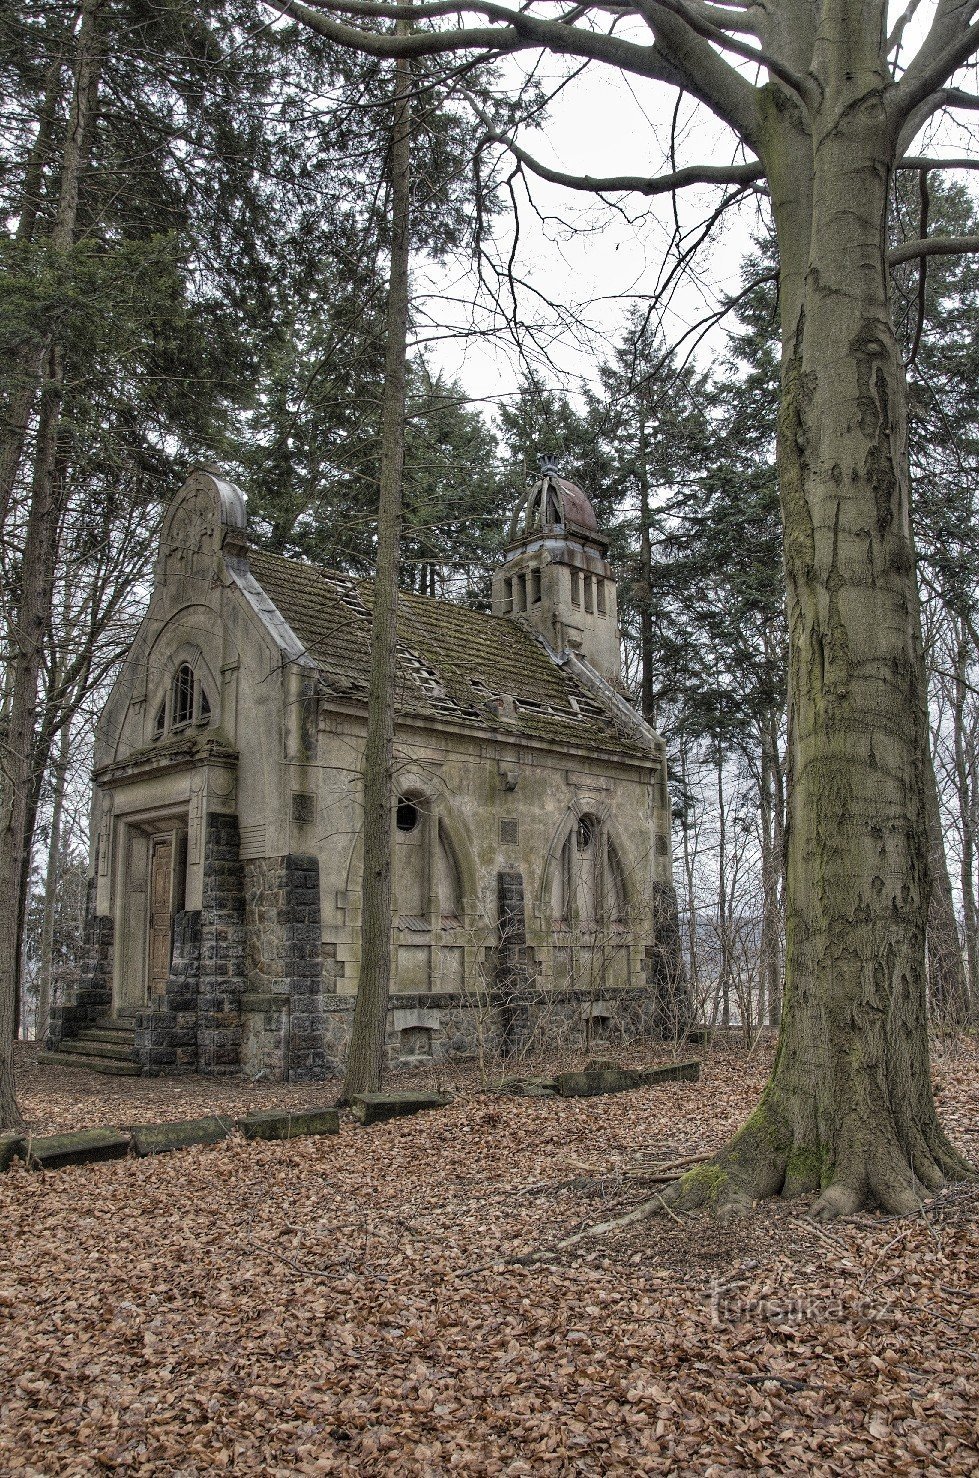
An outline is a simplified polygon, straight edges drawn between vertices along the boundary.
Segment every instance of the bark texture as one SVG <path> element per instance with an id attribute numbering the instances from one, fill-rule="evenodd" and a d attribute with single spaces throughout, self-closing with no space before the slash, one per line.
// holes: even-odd
<path id="1" fill-rule="evenodd" d="M 393 849 L 392 830 L 394 715 L 406 381 L 410 242 L 410 73 L 406 59 L 396 61 L 394 113 L 391 152 L 392 233 L 383 414 L 377 561 L 374 589 L 368 719 L 364 766 L 363 876 L 360 974 L 343 1093 L 346 1102 L 355 1094 L 379 1091 L 383 1073 L 385 1033 L 391 974 L 392 878 Z"/>
<path id="2" fill-rule="evenodd" d="M 906 438 L 906 384 L 890 310 L 886 223 L 895 148 L 893 123 L 884 104 L 889 81 L 878 40 L 849 5 L 828 6 L 813 54 L 820 101 L 804 116 L 782 100 L 762 136 L 782 260 L 783 378 L 778 447 L 790 645 L 785 1004 L 776 1065 L 758 1110 L 715 1162 L 679 1183 L 674 1200 L 736 1204 L 774 1194 L 821 1192 L 817 1210 L 828 1217 L 869 1205 L 902 1214 L 966 1168 L 939 1126 L 930 1086 L 924 946 L 930 894 L 926 794 L 928 743 Z"/>
<path id="3" fill-rule="evenodd" d="M 12 1048 L 17 1022 L 20 936 L 32 815 L 37 778 L 35 741 L 38 719 L 38 686 L 45 636 L 51 626 L 52 598 L 63 495 L 57 460 L 64 378 L 64 357 L 55 322 L 39 355 L 44 377 L 40 388 L 35 451 L 24 543 L 22 585 L 11 621 L 11 668 L 0 824 L 0 1127 L 20 1122 L 13 1078 Z M 61 265 L 67 290 L 71 275 L 70 253 L 75 239 L 79 186 L 96 98 L 99 60 L 98 16 L 101 0 L 85 0 L 78 37 L 71 107 L 63 153 L 58 209 L 51 237 L 52 248 Z"/>

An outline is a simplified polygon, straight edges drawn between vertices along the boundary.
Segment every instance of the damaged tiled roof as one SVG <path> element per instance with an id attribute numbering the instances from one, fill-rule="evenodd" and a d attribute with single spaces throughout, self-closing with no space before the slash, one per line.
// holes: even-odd
<path id="1" fill-rule="evenodd" d="M 556 744 L 570 744 L 648 758 L 650 750 L 611 699 L 607 705 L 548 654 L 544 646 L 516 622 L 427 597 L 402 593 L 399 605 L 399 711 L 407 715 L 445 719 Z M 252 548 L 248 558 L 251 571 L 318 666 L 328 689 L 356 701 L 367 701 L 372 583 Z"/>

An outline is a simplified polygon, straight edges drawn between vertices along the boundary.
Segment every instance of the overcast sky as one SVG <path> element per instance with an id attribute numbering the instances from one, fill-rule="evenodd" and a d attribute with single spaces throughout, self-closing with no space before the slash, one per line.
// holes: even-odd
<path id="1" fill-rule="evenodd" d="M 596 363 L 620 334 L 629 303 L 645 303 L 654 289 L 674 230 L 672 198 L 615 197 L 621 213 L 590 196 L 534 180 L 534 200 L 545 219 L 541 222 L 521 194 L 520 241 L 515 271 L 530 284 L 519 303 L 524 322 L 552 317 L 534 295 L 534 289 L 565 310 L 566 320 L 582 319 L 586 331 L 579 336 L 566 321 L 543 332 L 539 343 L 524 346 L 545 382 L 572 392 L 594 376 Z M 520 140 L 524 147 L 546 163 L 571 173 L 656 175 L 668 167 L 669 129 L 676 97 L 674 89 L 594 64 L 555 99 L 543 129 Z M 430 348 L 435 363 L 460 379 L 473 399 L 491 404 L 516 390 L 522 357 L 503 337 L 470 343 L 452 336 L 466 325 L 476 288 L 464 265 L 433 273 L 419 262 L 414 275 L 419 340 Z M 739 283 L 739 268 L 760 220 L 756 199 L 726 214 L 674 295 L 662 325 L 670 343 L 678 340 Z M 728 163 L 736 156 L 733 136 L 692 98 L 681 105 L 676 163 Z M 708 214 L 723 193 L 715 188 L 683 191 L 680 198 L 681 221 L 688 227 Z M 929 154 L 968 151 L 969 118 L 960 125 L 943 125 L 939 136 L 928 139 Z M 540 81 L 557 83 L 570 69 L 561 59 L 521 57 L 505 64 L 514 78 L 538 60 Z M 933 0 L 925 0 L 907 36 L 907 56 L 917 47 L 934 10 Z M 724 331 L 716 329 L 697 350 L 702 364 L 724 351 Z M 509 241 L 508 221 L 500 220 L 500 239 Z"/>
<path id="2" fill-rule="evenodd" d="M 616 210 L 592 196 L 531 179 L 535 211 L 520 188 L 520 240 L 514 272 L 529 283 L 520 300 L 525 322 L 542 321 L 541 341 L 524 346 L 545 380 L 572 390 L 594 377 L 595 361 L 619 334 L 629 305 L 646 303 L 653 292 L 674 230 L 671 198 L 615 197 Z M 522 139 L 523 146 L 545 163 L 572 173 L 656 175 L 666 166 L 674 93 L 664 86 L 595 66 L 569 86 L 553 104 L 544 129 Z M 522 357 L 505 338 L 467 343 L 450 336 L 464 321 L 475 292 L 472 276 L 462 265 L 434 274 L 418 263 L 414 274 L 419 340 L 432 344 L 434 361 L 461 379 L 472 397 L 493 401 L 515 389 Z M 750 231 L 758 222 L 754 204 L 730 213 L 672 301 L 664 327 L 676 339 L 710 310 L 720 294 L 737 285 L 741 257 L 750 247 Z M 681 112 L 680 162 L 727 162 L 735 155 L 732 136 L 691 101 Z M 718 189 L 695 189 L 681 197 L 681 221 L 692 226 L 721 197 Z M 583 334 L 555 320 L 549 333 L 542 323 L 556 318 L 535 295 L 535 290 L 584 324 Z M 554 83 L 564 74 L 556 59 L 543 76 Z M 509 245 L 509 218 L 498 222 L 500 242 Z"/>

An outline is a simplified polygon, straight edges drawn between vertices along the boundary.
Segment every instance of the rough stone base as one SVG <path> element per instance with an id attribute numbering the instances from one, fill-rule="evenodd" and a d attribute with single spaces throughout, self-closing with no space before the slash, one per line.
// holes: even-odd
<path id="1" fill-rule="evenodd" d="M 112 952 L 114 933 L 114 920 L 107 916 L 99 916 L 94 913 L 94 879 L 89 884 L 88 896 L 83 931 L 83 951 L 77 983 L 69 989 L 66 1000 L 52 1004 L 44 1046 L 48 1051 L 57 1051 L 63 1040 L 73 1039 L 80 1030 L 109 1015 L 112 1009 Z"/>
<path id="2" fill-rule="evenodd" d="M 244 862 L 246 991 L 241 1003 L 242 1018 L 241 1063 L 247 1076 L 278 1081 L 313 1081 L 325 1077 L 334 1066 L 325 1047 L 322 1014 L 323 986 L 323 958 L 318 858 L 311 855 L 289 854 L 282 857 L 254 859 Z"/>
<path id="3" fill-rule="evenodd" d="M 660 1041 L 658 1005 L 651 991 L 640 989 L 610 993 L 599 999 L 591 991 L 521 992 L 501 1001 L 498 994 L 393 994 L 390 999 L 386 1035 L 386 1059 L 389 1069 L 421 1068 L 442 1062 L 463 1062 L 481 1057 L 506 1061 L 529 1052 L 578 1052 L 584 1049 L 613 1052 L 637 1043 Z M 323 999 L 323 1038 L 329 1073 L 341 1074 L 349 1046 L 353 1017 L 353 997 L 343 996 Z"/>

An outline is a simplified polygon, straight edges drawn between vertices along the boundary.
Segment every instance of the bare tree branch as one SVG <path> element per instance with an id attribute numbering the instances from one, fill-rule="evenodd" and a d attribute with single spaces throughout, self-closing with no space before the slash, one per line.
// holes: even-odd
<path id="1" fill-rule="evenodd" d="M 373 4 L 365 0 L 317 0 L 312 6 L 300 0 L 265 0 L 277 12 L 288 15 L 341 46 L 383 58 L 439 55 L 449 52 L 483 50 L 500 55 L 541 47 L 557 54 L 596 60 L 633 74 L 664 80 L 654 46 L 644 46 L 604 32 L 592 32 L 558 20 L 548 20 L 487 0 L 483 3 L 461 4 L 445 0 L 415 8 L 395 5 Z M 330 11 L 374 18 L 395 17 L 411 10 L 417 19 L 438 18 L 475 11 L 486 16 L 490 25 L 413 32 L 409 37 L 370 30 L 333 19 Z"/>
<path id="2" fill-rule="evenodd" d="M 524 5 L 517 8 L 487 0 L 466 4 L 453 0 L 432 0 L 415 8 L 416 21 L 455 17 L 460 23 L 452 28 L 417 31 L 407 38 L 336 20 L 339 14 L 374 20 L 396 17 L 409 7 L 359 0 L 265 0 L 271 8 L 302 23 L 337 44 L 379 57 L 436 55 L 448 52 L 483 50 L 498 56 L 534 48 L 546 49 L 556 55 L 580 57 L 684 89 L 703 102 L 750 145 L 757 131 L 757 91 L 682 12 L 687 0 L 643 0 L 637 5 L 587 7 L 613 15 L 642 14 L 655 38 L 653 45 L 642 45 L 605 31 L 594 31 L 572 23 L 584 10 L 580 5 L 555 20 L 531 14 Z M 738 52 L 759 64 L 778 68 L 781 64 L 746 45 Z M 711 39 L 736 51 L 740 45 L 719 29 Z M 462 25 L 462 15 L 476 13 L 487 18 L 486 26 Z M 795 75 L 782 68 L 788 86 L 801 86 Z"/>
<path id="3" fill-rule="evenodd" d="M 887 259 L 890 266 L 894 266 L 906 261 L 929 256 L 967 254 L 979 252 L 979 234 L 955 237 L 938 237 L 911 240 L 900 244 L 889 251 Z"/>
<path id="4" fill-rule="evenodd" d="M 662 21 L 656 12 L 667 11 L 677 17 L 699 36 L 767 69 L 772 75 L 777 77 L 801 98 L 805 99 L 811 96 L 811 86 L 805 77 L 795 72 L 771 53 L 738 41 L 707 17 L 711 7 L 696 0 L 639 0 L 639 8 L 658 37 L 662 29 Z"/>
<path id="5" fill-rule="evenodd" d="M 623 192 L 633 192 L 651 197 L 694 185 L 709 184 L 749 184 L 764 177 L 764 167 L 756 161 L 726 166 L 689 166 L 661 176 L 648 177 L 627 175 L 608 177 L 599 177 L 562 171 L 542 163 L 517 144 L 512 136 L 500 131 L 468 91 L 465 95 L 485 128 L 489 139 L 503 146 L 526 168 L 541 179 L 569 188 L 599 194 Z"/>
<path id="6" fill-rule="evenodd" d="M 895 168 L 899 170 L 923 170 L 950 169 L 973 170 L 979 169 L 979 158 L 961 158 L 945 159 L 922 156 L 907 156 L 897 162 Z"/>
<path id="7" fill-rule="evenodd" d="M 886 54 L 889 55 L 900 47 L 904 31 L 916 12 L 921 0 L 910 0 L 905 10 L 895 23 L 886 43 Z"/>
<path id="8" fill-rule="evenodd" d="M 979 24 L 967 24 L 977 7 L 976 0 L 940 0 L 931 29 L 922 45 L 891 94 L 889 106 L 898 121 L 906 119 L 928 100 L 969 58 L 979 45 Z M 979 102 L 975 103 L 952 102 L 952 95 L 958 90 L 948 89 L 944 105 L 979 106 Z"/>

